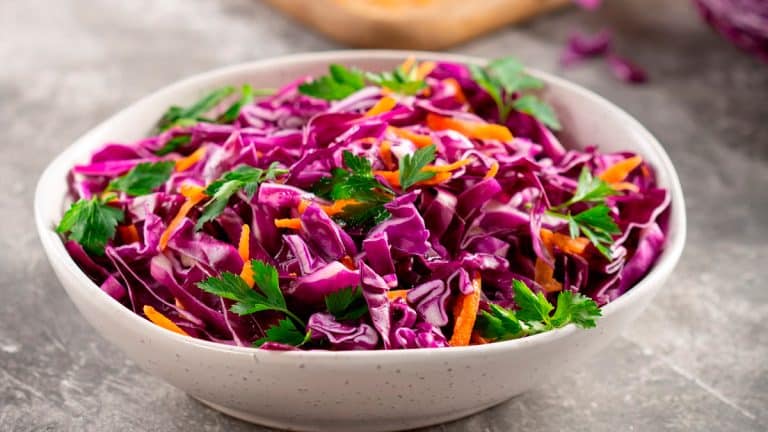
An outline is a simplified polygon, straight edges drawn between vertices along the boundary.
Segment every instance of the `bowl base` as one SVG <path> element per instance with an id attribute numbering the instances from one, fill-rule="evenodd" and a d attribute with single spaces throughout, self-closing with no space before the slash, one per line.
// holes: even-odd
<path id="1" fill-rule="evenodd" d="M 419 418 L 410 420 L 398 419 L 394 417 L 390 420 L 375 423 L 371 422 L 351 424 L 347 422 L 334 423 L 330 421 L 321 423 L 309 421 L 305 422 L 300 420 L 288 421 L 258 415 L 244 411 L 222 406 L 190 395 L 193 398 L 205 405 L 224 414 L 247 422 L 280 430 L 303 432 L 388 432 L 408 430 L 417 428 L 426 427 L 458 420 L 480 412 L 507 401 L 508 399 L 465 410 L 455 411 L 445 415 Z"/>

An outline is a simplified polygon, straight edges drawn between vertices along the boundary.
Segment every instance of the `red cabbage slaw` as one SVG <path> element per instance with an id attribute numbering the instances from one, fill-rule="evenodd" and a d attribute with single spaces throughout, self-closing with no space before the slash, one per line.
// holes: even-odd
<path id="1" fill-rule="evenodd" d="M 399 349 L 475 345 L 527 336 L 571 323 L 592 328 L 602 307 L 627 291 L 647 273 L 664 247 L 670 194 L 657 186 L 652 167 L 632 152 L 600 153 L 597 148 L 565 149 L 558 140 L 556 115 L 535 95 L 541 83 L 524 73 L 517 62 L 501 60 L 485 70 L 456 63 L 407 61 L 394 71 L 372 74 L 333 65 L 329 76 L 301 78 L 262 98 L 247 84 L 238 95 L 234 88 L 218 89 L 191 107 L 172 107 L 160 121 L 157 134 L 133 143 L 108 143 L 93 153 L 89 162 L 70 170 L 70 194 L 75 202 L 59 224 L 67 250 L 83 271 L 114 299 L 158 325 L 181 334 L 227 344 L 275 349 Z"/>

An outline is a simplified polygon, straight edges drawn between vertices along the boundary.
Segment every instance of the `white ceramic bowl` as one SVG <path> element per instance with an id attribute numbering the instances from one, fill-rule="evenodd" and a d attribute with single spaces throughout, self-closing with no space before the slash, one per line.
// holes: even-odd
<path id="1" fill-rule="evenodd" d="M 658 170 L 658 182 L 671 192 L 671 218 L 666 248 L 651 272 L 626 294 L 604 308 L 596 329 L 584 330 L 572 326 L 519 340 L 469 347 L 396 351 L 343 352 L 274 352 L 228 346 L 178 335 L 160 328 L 130 311 L 100 290 L 73 262 L 53 228 L 64 212 L 67 171 L 106 141 L 130 141 L 142 138 L 169 105 L 191 102 L 209 89 L 226 84 L 253 83 L 259 87 L 276 87 L 297 76 L 324 72 L 329 63 L 343 63 L 369 70 L 390 69 L 411 53 L 394 51 L 340 51 L 289 56 L 224 68 L 187 79 L 163 89 L 131 105 L 84 135 L 50 164 L 39 181 L 34 202 L 38 231 L 52 267 L 78 309 L 101 335 L 119 347 L 141 367 L 210 406 L 241 419 L 270 426 L 297 430 L 368 431 L 399 430 L 450 421 L 477 412 L 514 397 L 561 370 L 564 359 L 570 364 L 589 356 L 610 342 L 643 311 L 671 273 L 683 250 L 686 226 L 683 197 L 677 174 L 663 148 L 651 134 L 629 115 L 596 94 L 548 74 L 530 71 L 548 84 L 544 96 L 555 106 L 565 127 L 565 143 L 597 144 L 604 151 L 631 150 L 640 154 Z M 416 53 L 420 59 L 480 62 L 484 60 L 437 53 Z"/>

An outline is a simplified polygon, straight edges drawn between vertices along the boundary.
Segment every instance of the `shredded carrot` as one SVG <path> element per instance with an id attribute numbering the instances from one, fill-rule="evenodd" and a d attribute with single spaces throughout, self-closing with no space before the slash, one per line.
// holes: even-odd
<path id="1" fill-rule="evenodd" d="M 299 214 L 303 214 L 307 208 L 308 206 L 312 204 L 312 201 L 308 200 L 302 199 L 299 203 L 297 210 Z"/>
<path id="2" fill-rule="evenodd" d="M 498 162 L 494 161 L 484 177 L 484 179 L 489 179 L 494 178 L 498 174 L 499 166 Z"/>
<path id="3" fill-rule="evenodd" d="M 153 307 L 149 305 L 145 305 L 143 308 L 143 312 L 148 319 L 155 324 L 165 329 L 185 336 L 190 336 L 188 334 L 172 321 L 161 313 L 159 312 Z"/>
<path id="4" fill-rule="evenodd" d="M 385 96 L 390 96 L 394 94 L 395 92 L 390 89 L 386 87 L 382 87 L 381 90 L 382 95 Z"/>
<path id="5" fill-rule="evenodd" d="M 435 186 L 443 183 L 451 179 L 452 175 L 452 172 L 438 172 L 435 176 L 429 179 L 418 182 L 417 185 L 424 186 Z"/>
<path id="6" fill-rule="evenodd" d="M 443 79 L 443 83 L 452 88 L 454 93 L 454 97 L 458 102 L 463 104 L 468 102 L 464 94 L 461 86 L 455 78 L 448 78 L 444 80 Z"/>
<path id="7" fill-rule="evenodd" d="M 353 199 L 340 199 L 336 201 L 329 205 L 324 205 L 322 204 L 318 206 L 329 216 L 334 216 L 342 212 L 346 206 L 359 204 L 360 201 Z M 306 210 L 313 202 L 309 200 L 301 200 L 297 208 L 299 214 L 303 214 Z"/>
<path id="8" fill-rule="evenodd" d="M 287 218 L 285 219 L 275 219 L 274 223 L 277 228 L 283 228 L 297 230 L 301 230 L 301 222 L 299 218 Z"/>
<path id="9" fill-rule="evenodd" d="M 474 162 L 475 158 L 465 158 L 449 164 L 443 165 L 433 165 L 425 166 L 421 171 L 430 172 L 436 172 L 436 173 L 453 171 Z"/>
<path id="10" fill-rule="evenodd" d="M 178 298 L 174 298 L 175 305 L 178 309 L 182 310 L 186 310 L 185 308 Z"/>
<path id="11" fill-rule="evenodd" d="M 432 144 L 432 138 L 428 135 L 418 134 L 409 130 L 400 128 L 393 127 L 389 127 L 388 130 L 397 136 L 401 138 L 410 140 L 417 148 L 421 148 L 426 147 Z"/>
<path id="12" fill-rule="evenodd" d="M 628 182 L 619 182 L 615 183 L 612 183 L 611 186 L 614 190 L 621 191 L 625 191 L 638 192 L 640 188 L 636 185 L 632 183 Z"/>
<path id="13" fill-rule="evenodd" d="M 378 171 L 374 171 L 374 174 L 379 176 L 383 178 L 393 187 L 400 187 L 399 174 L 399 170 L 391 171 L 384 171 L 380 170 Z"/>
<path id="14" fill-rule="evenodd" d="M 474 158 L 467 158 L 445 165 L 433 165 L 425 166 L 421 171 L 436 173 L 436 175 L 429 179 L 418 182 L 417 185 L 428 186 L 432 186 L 444 183 L 452 177 L 451 171 L 458 169 L 474 161 Z M 400 187 L 399 174 L 399 170 L 389 171 L 379 170 L 373 173 L 383 178 L 392 186 L 395 187 Z"/>
<path id="15" fill-rule="evenodd" d="M 348 255 L 344 255 L 340 260 L 341 263 L 345 265 L 348 269 L 352 270 L 356 270 L 356 265 L 353 259 L 353 258 Z"/>
<path id="16" fill-rule="evenodd" d="M 583 255 L 590 242 L 587 238 L 581 237 L 573 238 L 567 235 L 552 232 L 552 231 L 543 228 L 540 235 L 545 246 L 552 254 L 554 245 L 564 252 L 575 255 Z"/>
<path id="17" fill-rule="evenodd" d="M 407 296 L 408 290 L 392 290 L 387 292 L 387 296 L 390 301 L 393 301 L 399 298 L 405 300 L 407 300 Z"/>
<path id="18" fill-rule="evenodd" d="M 187 198 L 187 199 L 181 207 L 175 217 L 171 221 L 161 236 L 159 242 L 159 248 L 161 251 L 165 249 L 170 238 L 171 233 L 179 226 L 192 208 L 206 197 L 204 190 L 201 186 L 189 184 L 184 184 L 181 188 L 180 193 Z"/>
<path id="19" fill-rule="evenodd" d="M 180 172 L 185 171 L 193 166 L 203 158 L 206 152 L 206 147 L 202 146 L 188 156 L 180 159 L 175 162 L 175 171 Z"/>
<path id="20" fill-rule="evenodd" d="M 139 233 L 135 225 L 131 224 L 132 225 L 124 225 L 118 226 L 118 230 L 120 237 L 125 244 L 135 243 L 140 241 Z"/>
<path id="21" fill-rule="evenodd" d="M 471 335 L 470 341 L 472 345 L 479 345 L 486 344 L 490 343 L 490 341 L 481 336 L 478 331 L 473 331 Z"/>
<path id="22" fill-rule="evenodd" d="M 249 260 L 250 250 L 250 228 L 248 224 L 243 224 L 238 244 L 238 252 L 243 261 L 245 262 Z"/>
<path id="23" fill-rule="evenodd" d="M 395 99 L 390 96 L 384 96 L 372 107 L 365 113 L 365 117 L 370 117 L 378 115 L 387 112 L 391 110 L 396 106 L 397 102 Z"/>
<path id="24" fill-rule="evenodd" d="M 406 74 L 409 73 L 416 63 L 415 57 L 412 55 L 407 58 L 400 64 L 399 68 L 402 72 Z"/>
<path id="25" fill-rule="evenodd" d="M 513 136 L 507 127 L 501 125 L 460 120 L 429 113 L 427 116 L 427 124 L 429 128 L 436 131 L 449 129 L 454 130 L 470 138 L 506 141 L 511 141 Z"/>
<path id="26" fill-rule="evenodd" d="M 609 183 L 614 183 L 623 182 L 629 174 L 632 171 L 644 162 L 640 156 L 635 156 L 618 162 L 612 165 L 599 174 L 599 178 Z"/>
<path id="27" fill-rule="evenodd" d="M 249 287 L 253 287 L 254 283 L 255 283 L 253 270 L 250 264 L 250 261 L 245 261 L 242 269 L 240 273 L 241 278 Z"/>
<path id="28" fill-rule="evenodd" d="M 436 66 L 436 63 L 431 61 L 425 61 L 421 63 L 416 67 L 416 73 L 415 79 L 422 80 L 432 72 Z"/>
<path id="29" fill-rule="evenodd" d="M 393 170 L 395 167 L 393 156 L 391 150 L 391 145 L 390 141 L 383 140 L 379 148 L 380 157 L 385 166 L 390 170 Z"/>
<path id="30" fill-rule="evenodd" d="M 564 252 L 574 255 L 584 255 L 590 242 L 586 237 L 571 238 L 570 236 L 558 233 L 554 233 L 547 229 L 541 229 L 541 237 L 545 247 L 551 255 L 553 254 L 555 246 Z M 550 267 L 543 259 L 537 257 L 534 270 L 534 280 L 547 292 L 557 292 L 562 290 L 562 284 L 554 278 L 554 268 Z"/>
<path id="31" fill-rule="evenodd" d="M 473 292 L 466 295 L 460 295 L 456 301 L 454 308 L 455 323 L 452 336 L 449 342 L 449 346 L 465 346 L 469 345 L 479 308 L 481 293 L 481 279 L 479 273 L 476 272 L 472 278 Z"/>

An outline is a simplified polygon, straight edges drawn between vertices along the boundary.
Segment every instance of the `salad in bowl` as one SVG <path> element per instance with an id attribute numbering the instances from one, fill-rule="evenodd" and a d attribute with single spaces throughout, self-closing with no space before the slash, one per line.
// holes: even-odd
<path id="1" fill-rule="evenodd" d="M 657 183 L 654 166 L 632 150 L 607 152 L 583 142 L 581 149 L 565 147 L 558 138 L 562 128 L 557 112 L 538 95 L 545 84 L 513 58 L 501 58 L 481 66 L 452 61 L 416 61 L 410 57 L 392 70 L 366 71 L 340 63 L 330 65 L 326 74 L 294 77 L 279 89 L 255 88 L 255 82 L 216 88 L 192 104 L 168 107 L 147 137 L 133 142 L 106 142 L 68 172 L 70 204 L 56 226 L 69 254 L 88 277 L 117 302 L 160 327 L 191 338 L 265 350 L 393 350 L 481 345 L 522 338 L 573 324 L 585 328 L 600 327 L 601 308 L 626 293 L 647 274 L 665 247 L 671 194 Z"/>

